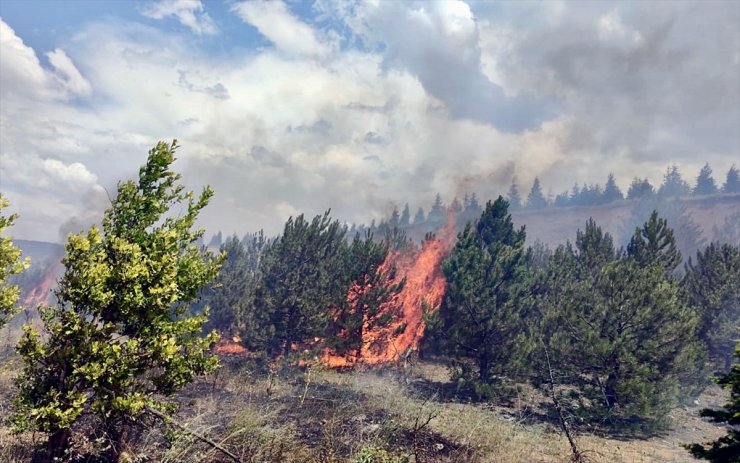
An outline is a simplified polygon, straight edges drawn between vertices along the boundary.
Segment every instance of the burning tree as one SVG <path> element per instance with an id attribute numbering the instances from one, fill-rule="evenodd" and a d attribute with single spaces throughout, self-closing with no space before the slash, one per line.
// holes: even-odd
<path id="1" fill-rule="evenodd" d="M 2 235 L 8 227 L 12 226 L 17 216 L 15 214 L 7 216 L 2 215 L 2 209 L 6 208 L 9 204 L 6 198 L 0 193 L 0 328 L 2 328 L 17 311 L 15 305 L 19 296 L 19 288 L 15 285 L 7 285 L 6 280 L 8 276 L 17 274 L 24 270 L 28 266 L 27 262 L 20 260 L 21 251 L 13 245 L 12 237 Z"/>
<path id="2" fill-rule="evenodd" d="M 395 266 L 388 261 L 390 241 L 386 240 L 379 243 L 374 241 L 372 234 L 368 233 L 363 239 L 357 234 L 347 251 L 346 259 L 347 273 L 351 280 L 350 288 L 345 299 L 334 311 L 329 339 L 329 347 L 341 356 L 359 358 L 369 344 L 368 333 L 387 326 L 397 319 L 398 313 L 388 309 L 388 305 L 403 287 L 404 281 L 398 281 Z"/>
<path id="3" fill-rule="evenodd" d="M 215 332 L 201 338 L 201 328 L 207 316 L 188 316 L 189 303 L 196 299 L 199 290 L 217 275 L 222 260 L 194 245 L 203 230 L 191 230 L 198 215 L 214 193 L 207 187 L 197 198 L 178 183 L 180 176 L 170 170 L 177 144 L 160 142 L 150 151 L 146 164 L 140 169 L 138 182 L 130 181 L 119 184 L 117 196 L 103 217 L 102 230 L 95 226 L 85 233 L 70 235 L 66 246 L 65 271 L 56 292 L 59 304 L 40 310 L 46 333 L 42 336 L 30 325 L 26 325 L 18 349 L 25 365 L 17 381 L 19 390 L 14 418 L 17 428 L 49 433 L 48 460 L 63 455 L 68 447 L 73 429 L 79 429 L 84 418 L 103 433 L 98 436 L 107 443 L 107 460 L 119 461 L 129 440 L 135 437 L 145 414 L 162 418 L 173 411 L 175 404 L 166 399 L 201 374 L 217 367 L 217 359 L 208 352 L 216 339 Z M 171 209 L 183 205 L 185 211 L 179 215 L 170 214 Z"/>

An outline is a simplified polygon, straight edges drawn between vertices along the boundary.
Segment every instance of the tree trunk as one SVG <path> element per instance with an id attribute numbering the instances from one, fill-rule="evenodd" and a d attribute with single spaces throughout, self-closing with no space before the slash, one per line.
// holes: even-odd
<path id="1" fill-rule="evenodd" d="M 124 445 L 123 433 L 122 429 L 120 429 L 115 420 L 105 422 L 104 427 L 110 446 L 109 450 L 106 452 L 108 461 L 114 462 L 118 462 Z"/>
<path id="2" fill-rule="evenodd" d="M 481 381 L 485 383 L 489 383 L 491 378 L 490 373 L 490 361 L 487 355 L 484 355 L 479 358 L 479 376 Z"/>
<path id="3" fill-rule="evenodd" d="M 605 385 L 605 394 L 607 402 L 607 406 L 610 410 L 617 404 L 619 403 L 618 393 L 617 392 L 616 387 L 618 380 L 617 375 L 612 371 L 607 378 Z"/>
<path id="4" fill-rule="evenodd" d="M 52 461 L 57 458 L 61 460 L 69 446 L 71 435 L 71 431 L 69 428 L 65 428 L 52 433 L 47 442 L 47 452 L 49 460 L 43 460 L 46 461 Z"/>

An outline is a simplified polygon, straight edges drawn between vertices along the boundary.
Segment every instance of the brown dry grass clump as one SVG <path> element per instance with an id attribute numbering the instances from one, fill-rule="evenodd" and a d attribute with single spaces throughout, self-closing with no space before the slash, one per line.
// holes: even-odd
<path id="1" fill-rule="evenodd" d="M 416 364 L 413 372 L 390 368 L 347 372 L 339 372 L 318 367 L 271 369 L 260 368 L 254 359 L 224 359 L 228 364 L 215 374 L 190 386 L 177 397 L 182 406 L 176 420 L 189 429 L 207 435 L 246 462 L 291 463 L 412 463 L 430 462 L 441 463 L 568 462 L 570 457 L 568 444 L 556 427 L 544 418 L 543 397 L 531 388 L 520 387 L 516 396 L 499 405 L 467 400 L 464 394 L 456 395 L 446 367 L 429 362 Z M 591 462 L 692 462 L 680 443 L 709 440 L 723 433 L 721 429 L 698 418 L 698 406 L 691 409 L 676 409 L 672 415 L 678 430 L 658 436 L 638 439 L 619 439 L 589 435 L 578 435 L 579 445 Z M 130 462 L 195 463 L 232 461 L 227 457 L 189 435 L 152 423 L 140 442 L 126 457 Z M 0 461 L 13 463 L 30 462 L 33 446 L 42 436 L 11 434 L 6 421 L 0 424 Z M 0 416 L 7 416 L 12 390 L 12 378 L 17 367 L 11 358 L 0 369 Z M 703 407 L 725 400 L 717 388 L 701 399 Z"/>

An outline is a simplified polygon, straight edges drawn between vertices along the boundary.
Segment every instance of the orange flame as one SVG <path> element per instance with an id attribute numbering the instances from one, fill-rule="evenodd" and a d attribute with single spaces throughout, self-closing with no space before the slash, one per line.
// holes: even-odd
<path id="1" fill-rule="evenodd" d="M 216 354 L 223 356 L 232 356 L 239 357 L 248 355 L 247 350 L 242 346 L 241 342 L 241 338 L 239 336 L 235 336 L 230 339 L 224 337 L 220 339 L 216 344 L 213 349 Z"/>
<path id="2" fill-rule="evenodd" d="M 45 305 L 50 303 L 52 294 L 52 289 L 55 285 L 59 266 L 55 264 L 50 264 L 46 269 L 42 278 L 41 282 L 30 291 L 28 293 L 23 300 L 23 306 L 27 308 L 36 308 L 40 305 Z"/>
<path id="3" fill-rule="evenodd" d="M 376 364 L 393 362 L 417 349 L 426 327 L 423 318 L 425 305 L 431 311 L 437 310 L 441 304 L 446 290 L 446 283 L 441 267 L 441 262 L 447 255 L 454 244 L 456 233 L 456 218 L 454 214 L 449 214 L 446 224 L 433 239 L 425 241 L 420 249 L 415 249 L 404 254 L 390 253 L 383 265 L 386 269 L 392 265 L 396 265 L 397 273 L 395 284 L 405 278 L 405 284 L 400 292 L 382 308 L 382 312 L 396 314 L 396 320 L 389 326 L 367 329 L 363 330 L 363 346 L 359 356 L 341 356 L 327 350 L 322 357 L 323 363 L 333 368 L 348 367 L 359 363 Z M 359 292 L 364 290 L 358 285 L 353 285 L 347 296 L 349 302 L 357 300 Z"/>

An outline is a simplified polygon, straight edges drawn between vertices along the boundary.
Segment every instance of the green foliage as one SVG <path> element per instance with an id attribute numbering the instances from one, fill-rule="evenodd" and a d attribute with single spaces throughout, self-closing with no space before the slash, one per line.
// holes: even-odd
<path id="1" fill-rule="evenodd" d="M 527 199 L 527 207 L 531 209 L 542 209 L 547 207 L 547 201 L 543 193 L 541 188 L 539 179 L 535 178 L 531 189 Z"/>
<path id="2" fill-rule="evenodd" d="M 681 254 L 677 248 L 673 230 L 668 227 L 666 220 L 658 217 L 658 212 L 654 210 L 651 214 L 647 222 L 640 228 L 636 228 L 635 232 L 628 245 L 627 250 L 628 255 L 643 267 L 655 264 L 663 268 L 665 272 L 670 273 L 681 263 Z"/>
<path id="3" fill-rule="evenodd" d="M 682 197 L 687 196 L 691 193 L 691 189 L 687 182 L 682 177 L 676 165 L 668 167 L 662 184 L 658 191 L 658 195 L 664 198 L 673 197 Z"/>
<path id="4" fill-rule="evenodd" d="M 712 171 L 708 163 L 706 163 L 700 172 L 697 178 L 697 183 L 692 193 L 696 196 L 703 195 L 710 195 L 718 193 L 718 189 L 714 179 L 712 176 Z"/>
<path id="5" fill-rule="evenodd" d="M 413 223 L 416 225 L 424 223 L 426 219 L 424 211 L 422 207 L 419 207 L 414 217 Z"/>
<path id="6" fill-rule="evenodd" d="M 723 193 L 740 193 L 740 170 L 733 164 L 728 171 L 726 175 L 726 179 L 722 189 Z"/>
<path id="7" fill-rule="evenodd" d="M 402 455 L 393 455 L 381 447 L 373 446 L 365 446 L 360 449 L 355 456 L 354 463 L 405 463 L 409 462 L 409 458 Z"/>
<path id="8" fill-rule="evenodd" d="M 719 227 L 715 225 L 712 233 L 713 241 L 723 244 L 729 244 L 735 246 L 740 246 L 740 210 L 737 211 L 726 216 L 723 224 Z"/>
<path id="9" fill-rule="evenodd" d="M 694 310 L 685 304 L 677 282 L 666 277 L 663 267 L 656 265 L 641 266 L 631 258 L 623 256 L 614 250 L 611 237 L 600 230 L 593 221 L 589 221 L 585 231 L 578 233 L 575 250 L 571 245 L 559 246 L 550 260 L 539 304 L 542 320 L 542 336 L 548 347 L 552 364 L 562 384 L 574 386 L 582 413 L 615 424 L 646 420 L 657 424 L 676 402 L 681 380 L 695 372 L 701 351 L 695 340 L 698 317 Z"/>
<path id="10" fill-rule="evenodd" d="M 613 174 L 611 172 L 608 176 L 607 182 L 605 186 L 604 191 L 602 195 L 601 202 L 606 203 L 617 201 L 624 199 L 622 192 L 617 185 Z"/>
<path id="11" fill-rule="evenodd" d="M 440 330 L 441 350 L 457 359 L 473 358 L 477 362 L 479 378 L 484 382 L 492 382 L 495 376 L 516 374 L 523 366 L 521 362 L 526 354 L 526 331 L 522 321 L 524 317 L 522 300 L 525 292 L 527 253 L 524 248 L 525 234 L 524 229 L 515 230 L 508 209 L 508 203 L 500 196 L 494 203 L 488 202 L 482 215 L 474 228 L 470 223 L 458 236 L 458 240 L 450 255 L 442 265 L 448 286 L 442 306 L 438 313 L 439 321 L 431 324 Z"/>
<path id="12" fill-rule="evenodd" d="M 507 194 L 507 199 L 509 203 L 512 210 L 518 209 L 522 207 L 522 199 L 516 182 L 516 178 L 514 178 Z"/>
<path id="13" fill-rule="evenodd" d="M 399 225 L 403 227 L 408 226 L 410 223 L 410 209 L 408 203 L 406 203 L 400 217 L 399 221 Z"/>
<path id="14" fill-rule="evenodd" d="M 201 294 L 200 308 L 207 307 L 211 310 L 206 329 L 214 329 L 231 334 L 246 334 L 242 331 L 254 325 L 252 321 L 254 314 L 254 302 L 255 292 L 260 280 L 260 263 L 264 250 L 269 242 L 262 232 L 246 236 L 243 241 L 234 236 L 227 238 L 220 248 L 221 253 L 225 255 L 225 261 L 218 276 L 214 280 Z M 246 341 L 253 338 L 254 333 L 247 333 L 245 337 Z"/>
<path id="15" fill-rule="evenodd" d="M 683 259 L 693 255 L 706 244 L 700 225 L 696 223 L 687 207 L 687 202 L 676 199 L 666 199 L 659 196 L 654 196 L 634 203 L 630 217 L 626 220 L 623 227 L 624 233 L 621 241 L 629 241 L 634 237 L 636 228 L 644 228 L 645 223 L 649 221 L 653 213 L 657 211 L 658 216 L 665 220 L 667 226 L 672 229 L 676 247 Z M 676 274 L 683 269 L 679 266 L 675 269 Z"/>
<path id="16" fill-rule="evenodd" d="M 732 361 L 733 349 L 737 339 L 740 339 L 740 248 L 726 244 L 713 243 L 696 255 L 696 263 L 689 260 L 683 282 L 691 302 L 698 310 L 701 317 L 699 337 L 706 344 L 710 357 L 722 368 L 729 371 Z"/>
<path id="17" fill-rule="evenodd" d="M 7 280 L 9 276 L 18 274 L 28 267 L 28 262 L 20 260 L 21 252 L 13 243 L 11 236 L 3 236 L 7 228 L 12 226 L 17 217 L 15 214 L 7 216 L 3 215 L 2 210 L 10 204 L 4 196 L 0 193 L 0 328 L 2 328 L 8 321 L 19 309 L 15 306 L 19 296 L 19 289 L 17 285 L 8 285 Z"/>
<path id="18" fill-rule="evenodd" d="M 403 282 L 395 283 L 396 275 L 394 267 L 387 268 L 383 265 L 389 253 L 390 240 L 385 240 L 380 243 L 374 242 L 372 234 L 368 233 L 363 239 L 358 233 L 346 251 L 345 264 L 345 280 L 348 285 L 349 294 L 336 305 L 329 334 L 329 345 L 340 354 L 360 354 L 364 345 L 364 333 L 378 327 L 387 326 L 394 320 L 394 315 L 382 309 L 384 304 L 395 296 L 402 288 Z"/>
<path id="19" fill-rule="evenodd" d="M 648 179 L 640 179 L 635 176 L 632 181 L 628 190 L 627 199 L 631 200 L 635 200 L 646 199 L 652 197 L 655 193 L 653 186 L 649 183 Z"/>
<path id="20" fill-rule="evenodd" d="M 302 214 L 287 221 L 282 235 L 274 240 L 265 250 L 261 263 L 262 277 L 255 294 L 255 315 L 257 326 L 253 333 L 260 332 L 257 341 L 270 355 L 289 354 L 294 344 L 325 335 L 330 319 L 327 309 L 338 306 L 346 297 L 348 286 L 344 264 L 346 244 L 344 237 L 347 230 L 336 221 L 331 221 L 328 210 L 324 215 L 317 216 L 309 223 Z"/>
<path id="21" fill-rule="evenodd" d="M 441 222 L 445 219 L 446 215 L 446 210 L 445 206 L 442 201 L 440 194 L 438 193 L 435 197 L 434 203 L 431 207 L 428 215 L 427 220 L 431 222 Z"/>
<path id="22" fill-rule="evenodd" d="M 716 382 L 731 391 L 730 401 L 722 410 L 703 409 L 701 415 L 707 417 L 718 423 L 725 423 L 730 427 L 726 435 L 711 443 L 709 447 L 698 444 L 693 444 L 687 447 L 695 457 L 718 463 L 736 463 L 740 462 L 740 416 L 740 341 L 735 347 L 735 357 L 736 361 L 731 370 Z"/>
<path id="23" fill-rule="evenodd" d="M 18 347 L 24 366 L 17 380 L 18 394 L 13 418 L 17 428 L 35 430 L 51 434 L 49 442 L 50 457 L 59 456 L 66 449 L 71 429 L 87 415 L 100 424 L 110 444 L 111 459 L 115 459 L 123 447 L 129 429 L 135 428 L 148 408 L 166 412 L 172 411 L 174 404 L 166 399 L 198 376 L 215 368 L 219 362 L 208 350 L 217 338 L 214 333 L 201 338 L 201 329 L 208 316 L 188 316 L 190 303 L 196 299 L 200 290 L 216 276 L 222 259 L 192 245 L 202 234 L 202 230 L 193 230 L 195 219 L 214 193 L 207 187 L 197 198 L 178 183 L 180 176 L 170 170 L 177 144 L 160 142 L 150 151 L 146 164 L 140 169 L 138 181 L 119 183 L 117 196 L 103 218 L 102 231 L 97 227 L 69 237 L 63 262 L 66 269 L 56 292 L 59 305 L 40 310 L 45 332 L 41 334 L 28 324 Z"/>

